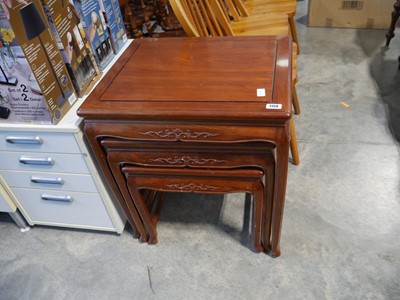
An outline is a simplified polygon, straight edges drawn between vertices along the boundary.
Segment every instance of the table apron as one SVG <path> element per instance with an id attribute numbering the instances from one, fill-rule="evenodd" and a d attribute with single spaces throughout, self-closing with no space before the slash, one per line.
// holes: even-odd
<path id="1" fill-rule="evenodd" d="M 85 122 L 84 129 L 85 133 L 97 139 L 108 137 L 125 140 L 150 141 L 181 142 L 217 142 L 221 143 L 252 142 L 266 142 L 275 145 L 279 143 L 282 138 L 287 140 L 288 134 L 286 122 L 281 126 L 274 125 L 268 126 L 244 126 L 216 125 L 212 124 L 208 125 L 186 124 L 140 123 L 99 122 Z"/>

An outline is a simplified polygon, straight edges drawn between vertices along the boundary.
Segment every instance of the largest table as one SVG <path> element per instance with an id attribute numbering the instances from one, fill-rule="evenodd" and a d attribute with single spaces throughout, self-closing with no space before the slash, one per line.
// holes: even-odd
<path id="1" fill-rule="evenodd" d="M 143 227 L 128 190 L 118 183 L 121 179 L 121 174 L 112 170 L 107 160 L 107 150 L 101 143 L 108 139 L 113 139 L 129 141 L 166 143 L 171 149 L 179 144 L 180 150 L 187 142 L 191 146 L 204 143 L 220 145 L 243 143 L 247 144 L 264 142 L 275 146 L 274 154 L 276 159 L 274 181 L 272 228 L 269 249 L 275 257 L 280 255 L 280 237 L 286 189 L 290 135 L 289 130 L 289 121 L 291 117 L 291 42 L 288 37 L 266 37 L 177 38 L 159 39 L 140 39 L 134 41 L 95 89 L 78 111 L 78 115 L 84 117 L 84 131 L 102 170 L 134 229 L 135 235 L 143 241 L 147 240 L 146 231 Z M 169 163 L 182 163 L 183 158 L 170 157 Z M 251 149 L 247 152 L 251 159 Z"/>

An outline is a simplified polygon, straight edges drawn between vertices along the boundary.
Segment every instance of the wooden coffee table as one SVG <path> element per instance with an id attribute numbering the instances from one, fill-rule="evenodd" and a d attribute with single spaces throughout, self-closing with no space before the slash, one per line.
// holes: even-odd
<path id="1" fill-rule="evenodd" d="M 275 158 L 275 171 L 273 183 L 272 218 L 263 222 L 271 222 L 272 232 L 264 232 L 263 247 L 276 256 L 280 255 L 280 237 L 286 189 L 290 135 L 289 122 L 291 116 L 291 40 L 287 37 L 222 37 L 218 38 L 192 38 L 138 39 L 133 42 L 80 108 L 77 113 L 84 118 L 84 131 L 103 172 L 134 229 L 135 233 L 143 242 L 148 241 L 148 233 L 130 192 L 135 181 L 127 179 L 122 170 L 127 164 L 150 168 L 154 167 L 171 168 L 202 168 L 209 170 L 241 166 L 263 168 L 258 149 L 264 145 L 273 146 L 271 152 Z M 118 156 L 120 161 L 111 168 L 107 159 L 107 149 L 103 143 L 112 144 L 138 142 L 148 144 L 132 162 L 132 155 L 124 157 L 122 151 Z M 230 147 L 235 148 L 241 147 L 240 156 L 227 156 L 224 160 L 216 154 L 213 158 L 213 148 L 228 151 Z M 165 154 L 157 158 L 152 150 L 152 143 L 168 148 Z M 210 148 L 210 152 L 204 155 L 204 145 Z M 203 148 L 197 152 L 196 147 Z"/>

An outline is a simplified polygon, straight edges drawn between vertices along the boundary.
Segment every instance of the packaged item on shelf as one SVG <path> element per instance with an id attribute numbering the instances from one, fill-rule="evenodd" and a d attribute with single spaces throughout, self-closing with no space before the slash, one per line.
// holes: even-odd
<path id="1" fill-rule="evenodd" d="M 127 40 L 127 37 L 120 7 L 118 0 L 99 0 L 99 2 L 104 14 L 107 27 L 109 31 L 111 38 L 112 45 L 115 55 L 120 51 Z"/>
<path id="2" fill-rule="evenodd" d="M 10 15 L 11 6 L 10 2 L 2 1 L 0 7 L 0 123 L 27 123 L 50 124 L 53 122 L 53 118 L 41 88 L 33 73 L 22 49 L 17 39 L 10 22 L 11 13 Z"/>
<path id="3" fill-rule="evenodd" d="M 95 64 L 91 59 L 92 55 L 90 46 L 86 39 L 82 24 L 74 6 L 67 1 L 51 0 L 42 0 L 43 7 L 48 19 L 53 35 L 56 40 L 76 91 L 79 97 L 82 97 L 97 75 Z"/>
<path id="4" fill-rule="evenodd" d="M 90 44 L 100 70 L 102 71 L 109 64 L 113 58 L 114 54 L 112 49 L 110 37 L 107 29 L 104 16 L 98 0 L 68 0 L 72 2 L 81 20 L 81 24 L 86 32 L 87 39 Z"/>
<path id="5" fill-rule="evenodd" d="M 7 56 L 3 67 L 7 64 L 13 64 L 13 66 L 7 66 L 8 70 L 1 72 L 5 82 L 9 86 L 2 97 L 8 99 L 10 112 L 7 121 L 29 121 L 45 123 L 58 123 L 76 101 L 77 97 L 66 67 L 60 53 L 56 43 L 49 29 L 49 25 L 42 7 L 40 0 L 27 1 L 23 0 L 12 1 L 6 0 L 0 2 L 3 13 L 2 23 L 8 21 L 10 25 L 8 34 L 5 27 L 2 33 L 2 41 L 5 45 L 0 54 Z M 8 52 L 8 48 L 13 51 Z"/>

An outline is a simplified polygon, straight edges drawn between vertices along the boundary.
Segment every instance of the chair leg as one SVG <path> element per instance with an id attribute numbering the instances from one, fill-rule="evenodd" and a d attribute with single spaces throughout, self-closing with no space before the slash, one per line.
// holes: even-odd
<path id="1" fill-rule="evenodd" d="M 292 117 L 290 121 L 290 135 L 291 139 L 290 142 L 290 146 L 293 162 L 294 165 L 299 165 L 300 163 L 299 153 L 298 151 L 297 140 L 295 131 L 294 118 Z"/>
<path id="2" fill-rule="evenodd" d="M 297 94 L 296 86 L 297 85 L 293 84 L 292 93 L 292 103 L 293 101 L 294 112 L 296 115 L 300 115 L 301 111 L 299 102 Z"/>
<path id="3" fill-rule="evenodd" d="M 396 25 L 400 15 L 400 0 L 397 0 L 395 4 L 394 5 L 394 9 L 391 15 L 391 22 L 390 27 L 387 33 L 386 34 L 386 47 L 388 47 L 392 38 L 396 35 L 394 33 Z"/>
<path id="4" fill-rule="evenodd" d="M 300 50 L 298 38 L 297 33 L 296 27 L 294 19 L 294 16 L 290 16 L 289 19 L 289 21 L 291 33 L 293 40 L 297 45 L 297 54 L 300 54 Z"/>

